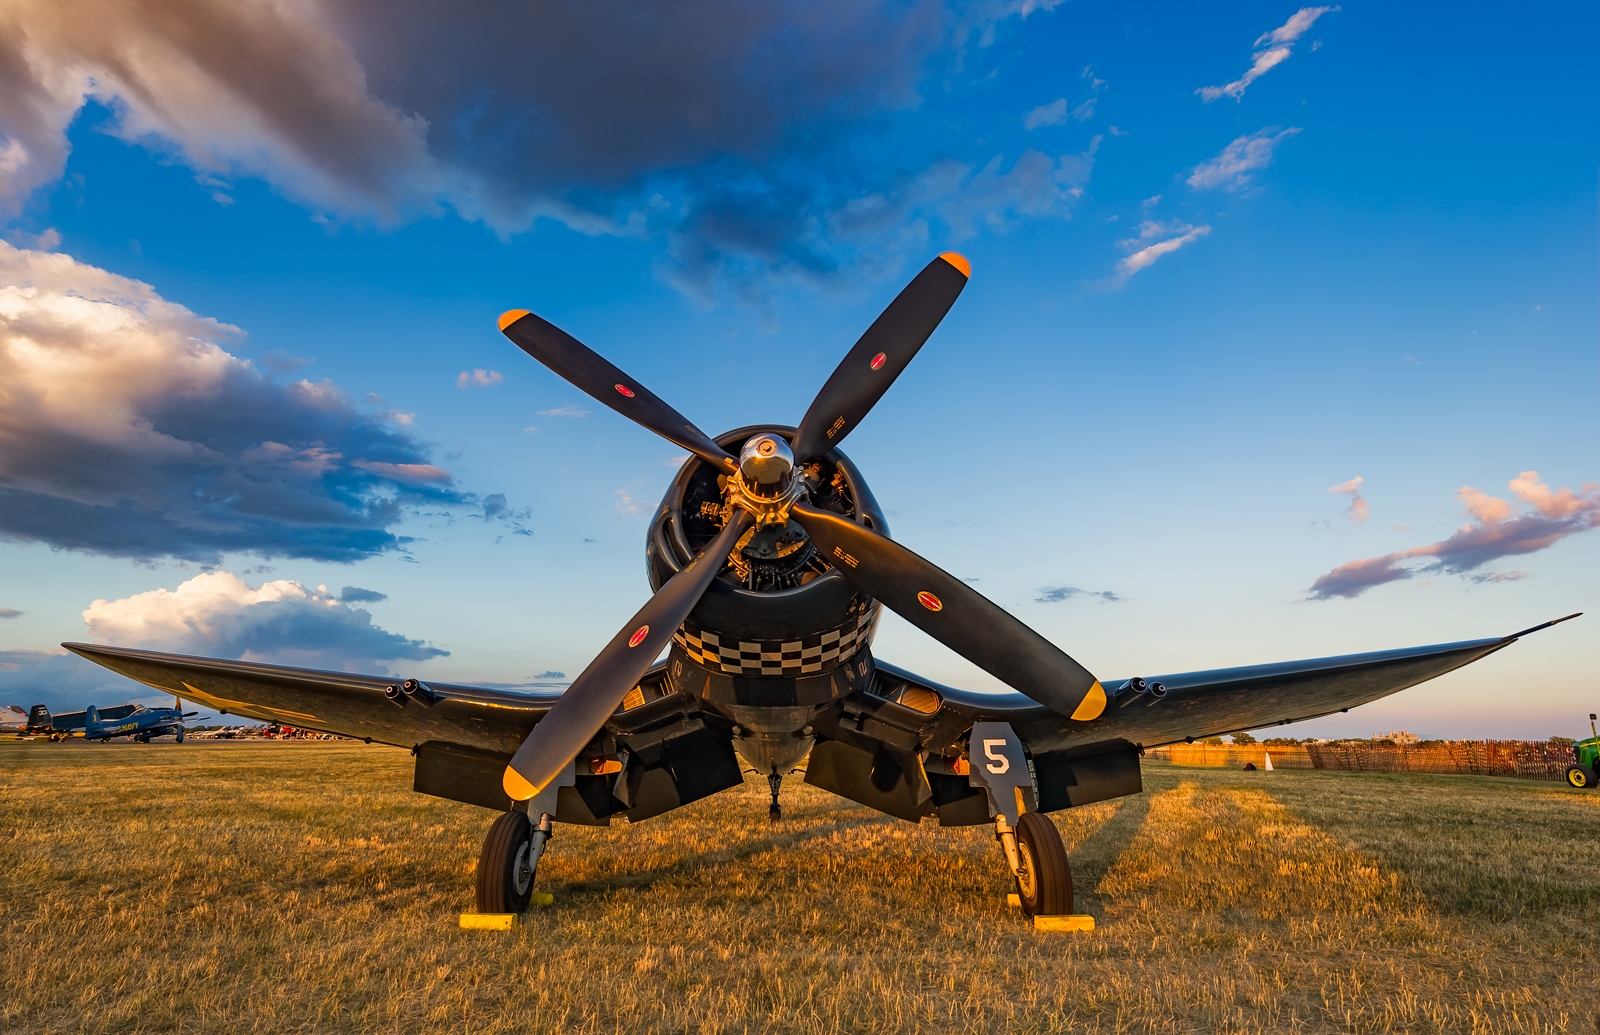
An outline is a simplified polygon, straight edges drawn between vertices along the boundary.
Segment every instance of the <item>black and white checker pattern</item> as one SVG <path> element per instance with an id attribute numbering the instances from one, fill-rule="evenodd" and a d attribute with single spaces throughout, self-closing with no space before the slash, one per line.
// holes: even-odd
<path id="1" fill-rule="evenodd" d="M 686 623 L 674 636 L 675 641 L 691 659 L 708 668 L 726 675 L 795 677 L 825 672 L 848 660 L 867 640 L 878 615 L 878 607 L 874 605 L 851 615 L 843 627 L 797 641 L 724 641 L 716 633 L 696 629 Z"/>

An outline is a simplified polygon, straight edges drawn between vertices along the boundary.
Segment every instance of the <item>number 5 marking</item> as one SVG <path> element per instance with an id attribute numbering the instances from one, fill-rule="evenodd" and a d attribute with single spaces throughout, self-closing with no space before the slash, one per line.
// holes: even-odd
<path id="1" fill-rule="evenodd" d="M 1006 744 L 1006 739 L 983 739 L 983 752 L 988 761 L 985 765 L 986 771 L 998 775 L 1008 772 L 1010 768 L 1009 759 L 1002 753 L 995 750 L 996 745 L 1002 747 Z"/>

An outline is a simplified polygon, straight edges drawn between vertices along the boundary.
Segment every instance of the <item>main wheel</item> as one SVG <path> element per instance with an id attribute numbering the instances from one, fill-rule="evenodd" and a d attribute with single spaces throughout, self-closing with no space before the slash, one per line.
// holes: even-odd
<path id="1" fill-rule="evenodd" d="M 1069 864 L 1062 840 L 1053 822 L 1041 813 L 1023 813 L 1016 828 L 1020 871 L 1017 876 L 1018 893 L 1023 911 L 1027 916 L 1069 914 L 1073 905 L 1073 892 Z"/>
<path id="2" fill-rule="evenodd" d="M 535 874 L 532 858 L 532 826 L 526 814 L 519 811 L 508 811 L 492 825 L 485 838 L 481 852 L 477 877 L 476 900 L 478 913 L 522 913 L 528 908 Z"/>
<path id="3" fill-rule="evenodd" d="M 1580 765 L 1575 765 L 1566 770 L 1566 780 L 1572 787 L 1582 789 L 1593 789 L 1596 784 L 1596 773 L 1588 767 Z"/>

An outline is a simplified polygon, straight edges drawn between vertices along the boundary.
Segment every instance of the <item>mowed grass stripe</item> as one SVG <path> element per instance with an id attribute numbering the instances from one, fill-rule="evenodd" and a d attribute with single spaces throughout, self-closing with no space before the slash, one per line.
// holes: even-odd
<path id="1" fill-rule="evenodd" d="M 593 830 L 560 826 L 538 880 L 558 901 L 512 933 L 459 932 L 455 915 L 470 907 L 475 856 L 490 813 L 412 794 L 406 752 L 350 744 L 14 745 L 0 747 L 0 789 L 7 816 L 0 852 L 9 892 L 0 935 L 0 1030 L 25 1032 L 260 1031 L 622 1032 L 1161 1031 L 1594 1031 L 1593 975 L 1570 931 L 1596 930 L 1595 879 L 1564 862 L 1538 863 L 1506 899 L 1473 900 L 1418 878 L 1463 821 L 1478 849 L 1454 863 L 1470 886 L 1491 889 L 1519 879 L 1495 847 L 1530 848 L 1529 823 L 1594 832 L 1597 798 L 1535 784 L 1465 777 L 1398 782 L 1371 774 L 1251 773 L 1149 767 L 1145 795 L 1057 814 L 1084 907 L 1102 921 L 1093 936 L 1036 935 L 1003 902 L 1009 887 L 990 830 L 907 825 L 788 780 L 783 822 L 767 824 L 764 780 L 640 825 Z"/>

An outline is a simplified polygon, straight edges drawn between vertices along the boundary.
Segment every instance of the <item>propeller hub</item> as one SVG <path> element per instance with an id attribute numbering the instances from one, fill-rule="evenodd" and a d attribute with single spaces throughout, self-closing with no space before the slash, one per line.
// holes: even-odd
<path id="1" fill-rule="evenodd" d="M 750 439 L 741 450 L 738 460 L 740 473 L 746 485 L 758 492 L 770 495 L 779 495 L 791 477 L 795 464 L 794 454 L 788 444 L 779 436 L 772 434 L 760 434 Z"/>
<path id="2" fill-rule="evenodd" d="M 725 490 L 728 503 L 752 513 L 758 528 L 786 525 L 791 506 L 806 493 L 805 480 L 795 476 L 794 455 L 788 443 L 780 436 L 770 433 L 760 433 L 748 440 L 740 451 L 738 462 L 739 471 L 727 478 Z"/>

